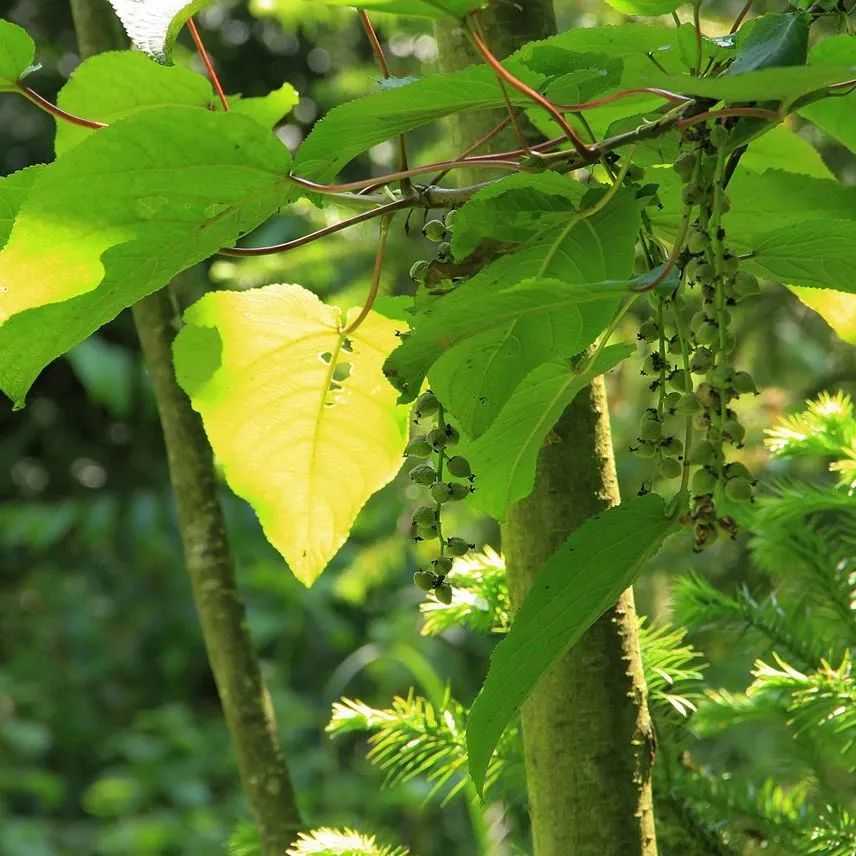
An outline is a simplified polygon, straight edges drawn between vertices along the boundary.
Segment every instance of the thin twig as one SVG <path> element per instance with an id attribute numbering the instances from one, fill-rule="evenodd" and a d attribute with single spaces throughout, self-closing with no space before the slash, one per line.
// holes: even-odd
<path id="1" fill-rule="evenodd" d="M 695 76 L 700 76 L 703 57 L 702 40 L 702 35 L 700 13 L 702 0 L 695 0 L 693 8 L 693 21 L 695 30 L 696 48 L 697 54 L 695 72 Z"/>
<path id="2" fill-rule="evenodd" d="M 456 160 L 461 160 L 466 158 L 500 134 L 511 123 L 511 117 L 507 116 L 495 126 L 469 146 L 460 154 Z M 431 184 L 436 185 L 448 175 L 449 170 L 444 170 L 432 179 Z"/>
<path id="3" fill-rule="evenodd" d="M 636 94 L 650 94 L 658 96 L 674 104 L 682 104 L 692 101 L 692 97 L 684 96 L 658 87 L 637 87 L 623 90 L 601 98 L 575 104 L 557 105 L 558 109 L 564 112 L 576 112 L 599 107 Z"/>
<path id="4" fill-rule="evenodd" d="M 380 235 L 376 255 L 371 288 L 364 307 L 356 319 L 345 331 L 344 335 L 352 335 L 361 325 L 371 312 L 379 292 L 391 218 L 389 215 L 383 217 L 380 223 Z"/>
<path id="5" fill-rule="evenodd" d="M 228 112 L 230 108 L 227 98 L 222 85 L 211 58 L 203 42 L 200 34 L 192 17 L 187 20 L 187 27 L 191 35 L 200 58 L 205 67 L 210 81 L 216 92 L 224 110 Z"/>
<path id="6" fill-rule="evenodd" d="M 105 123 L 86 119 L 69 113 L 46 99 L 29 87 L 19 81 L 16 85 L 19 93 L 36 106 L 55 117 L 69 123 L 77 126 L 95 130 L 107 127 Z"/>
<path id="7" fill-rule="evenodd" d="M 753 5 L 754 0 L 747 0 L 747 1 L 735 20 L 730 29 L 728 34 L 733 34 L 737 31 Z"/>
<path id="8" fill-rule="evenodd" d="M 468 30 L 478 51 L 486 61 L 503 80 L 546 110 L 558 124 L 580 156 L 589 160 L 593 160 L 593 153 L 583 142 L 558 109 L 555 104 L 510 72 L 492 53 L 474 25 L 475 17 L 471 15 L 467 17 Z"/>
<path id="9" fill-rule="evenodd" d="M 717 111 L 711 110 L 677 121 L 677 127 L 684 128 L 706 121 L 738 116 L 757 118 L 779 122 L 782 118 L 778 112 L 762 108 L 744 107 L 727 107 Z"/>
<path id="10" fill-rule="evenodd" d="M 240 247 L 224 248 L 219 251 L 220 255 L 232 257 L 252 257 L 284 253 L 302 247 L 320 239 L 367 221 L 380 217 L 388 217 L 397 211 L 415 207 L 412 198 L 405 198 L 371 210 L 323 228 L 312 233 L 290 241 L 274 245 L 248 248 Z"/>

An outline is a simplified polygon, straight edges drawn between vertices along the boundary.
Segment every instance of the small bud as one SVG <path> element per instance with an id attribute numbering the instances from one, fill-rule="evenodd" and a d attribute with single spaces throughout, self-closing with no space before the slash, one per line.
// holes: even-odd
<path id="1" fill-rule="evenodd" d="M 423 228 L 423 235 L 430 241 L 440 243 L 446 238 L 446 226 L 443 221 L 437 219 L 426 222 Z"/>
<path id="2" fill-rule="evenodd" d="M 410 270 L 410 277 L 413 282 L 418 285 L 424 284 L 427 280 L 430 264 L 424 260 L 417 260 L 412 266 Z"/>

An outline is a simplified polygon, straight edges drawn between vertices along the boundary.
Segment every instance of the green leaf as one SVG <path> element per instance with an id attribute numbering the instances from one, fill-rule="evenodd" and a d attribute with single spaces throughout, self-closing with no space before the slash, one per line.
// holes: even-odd
<path id="1" fill-rule="evenodd" d="M 264 127 L 271 128 L 278 124 L 299 102 L 299 95 L 296 89 L 289 83 L 285 83 L 280 87 L 263 96 L 244 98 L 233 96 L 229 98 L 231 110 L 250 117 Z"/>
<path id="2" fill-rule="evenodd" d="M 834 220 L 826 219 L 805 221 L 772 231 L 756 239 L 752 244 L 753 256 L 744 262 L 747 268 L 759 275 L 793 285 L 835 289 L 842 292 L 856 293 L 856 283 L 853 273 L 856 268 L 856 220 Z"/>
<path id="3" fill-rule="evenodd" d="M 471 436 L 482 432 L 526 374 L 546 358 L 570 356 L 586 347 L 607 324 L 630 274 L 639 219 L 639 207 L 632 193 L 620 192 L 604 209 L 574 225 L 572 216 L 565 225 L 554 227 L 513 253 L 502 256 L 454 292 L 433 303 L 413 320 L 414 331 L 388 361 L 388 367 L 407 388 L 406 401 L 415 394 L 432 363 L 445 356 L 431 377 L 441 397 Z M 554 302 L 552 311 L 536 304 L 543 298 Z M 464 342 L 475 351 L 451 349 Z M 617 280 L 605 288 L 595 285 L 604 280 Z"/>
<path id="4" fill-rule="evenodd" d="M 521 244 L 568 220 L 569 216 L 576 210 L 587 189 L 585 185 L 555 172 L 512 175 L 491 184 L 479 192 L 456 212 L 452 243 L 454 254 L 459 259 L 467 258 L 484 239 L 511 244 Z"/>
<path id="5" fill-rule="evenodd" d="M 679 7 L 685 0 L 607 0 L 610 6 L 627 15 L 650 16 L 657 16 L 669 14 Z"/>
<path id="6" fill-rule="evenodd" d="M 793 14 L 770 13 L 753 20 L 743 27 L 738 35 L 737 48 L 737 57 L 726 73 L 730 75 L 737 75 L 764 68 L 804 65 L 807 57 L 810 22 L 809 16 L 803 13 Z"/>
<path id="7" fill-rule="evenodd" d="M 511 504 L 529 495 L 533 488 L 538 455 L 547 436 L 566 408 L 581 390 L 587 386 L 598 376 L 608 371 L 635 352 L 635 346 L 616 345 L 605 348 L 598 356 L 594 364 L 580 374 L 568 360 L 545 363 L 531 372 L 517 388 L 488 430 L 475 441 L 467 444 L 463 452 L 478 475 L 477 491 L 470 500 L 474 506 L 498 520 L 502 520 Z"/>
<path id="8" fill-rule="evenodd" d="M 185 106 L 208 108 L 213 98 L 213 92 L 207 78 L 179 66 L 165 67 L 140 52 L 122 51 L 98 54 L 84 61 L 75 71 L 60 91 L 57 101 L 62 109 L 85 118 L 111 124 L 119 121 L 142 109 L 165 106 Z M 56 155 L 60 156 L 96 132 L 67 122 L 58 122 L 55 145 Z"/>
<path id="9" fill-rule="evenodd" d="M 202 416 L 206 431 L 231 488 L 253 506 L 269 541 L 284 555 L 297 579 L 310 587 L 346 540 L 356 516 L 370 496 L 394 478 L 401 466 L 406 432 L 397 412 L 395 392 L 382 375 L 382 362 L 398 341 L 395 333 L 398 323 L 372 313 L 352 335 L 343 332 L 361 310 L 353 309 L 345 320 L 338 309 L 324 305 L 310 292 L 296 285 L 275 285 L 243 292 L 219 292 L 206 295 L 184 314 L 185 325 L 174 344 L 176 376 Z"/>
<path id="10" fill-rule="evenodd" d="M 632 500 L 589 519 L 578 528 L 541 568 L 529 593 L 514 620 L 509 634 L 494 650 L 487 679 L 471 709 L 467 731 L 470 773 L 480 793 L 490 758 L 503 732 L 538 680 L 557 658 L 567 651 L 599 617 L 615 603 L 620 595 L 637 577 L 645 561 L 655 554 L 666 537 L 677 528 L 677 522 L 666 517 L 664 501 L 655 494 Z"/>
<path id="11" fill-rule="evenodd" d="M 483 7 L 487 5 L 488 0 L 321 0 L 328 5 L 347 6 L 373 11 L 434 18 L 450 16 L 462 18 L 470 12 Z"/>
<path id="12" fill-rule="evenodd" d="M 646 85 L 668 89 L 679 93 L 729 102 L 743 102 L 754 101 L 769 102 L 773 100 L 791 102 L 805 95 L 856 77 L 856 64 L 850 65 L 822 65 L 767 68 L 731 76 L 723 76 L 715 78 L 694 78 L 688 75 L 665 75 L 655 72 L 650 75 Z"/>
<path id="13" fill-rule="evenodd" d="M 17 90 L 17 82 L 34 63 L 35 55 L 35 44 L 24 29 L 4 19 L 0 19 L 0 92 L 13 92 Z"/>
<path id="14" fill-rule="evenodd" d="M 825 164 L 820 154 L 814 146 L 786 125 L 780 124 L 753 140 L 740 161 L 740 166 L 758 172 L 762 172 L 767 169 L 777 169 L 795 173 L 801 173 L 817 178 L 834 178 L 833 174 Z"/>
<path id="15" fill-rule="evenodd" d="M 0 185 L 0 195 L 21 206 L 0 260 L 0 386 L 20 407 L 32 382 L 46 364 L 74 346 L 128 306 L 169 282 L 178 272 L 209 257 L 261 223 L 295 195 L 294 185 L 287 178 L 291 166 L 288 152 L 274 136 L 246 117 L 186 107 L 145 110 L 91 136 L 50 166 L 25 173 Z M 32 188 L 23 200 L 22 185 L 32 179 Z"/>
<path id="16" fill-rule="evenodd" d="M 799 114 L 813 123 L 852 151 L 856 153 L 856 91 L 847 94 L 825 99 L 800 109 Z M 842 34 L 822 41 L 813 47 L 809 55 L 809 65 L 856 65 L 856 39 L 851 35 Z"/>
<path id="17" fill-rule="evenodd" d="M 178 35 L 190 17 L 212 4 L 213 0 L 132 0 L 109 0 L 131 40 L 138 49 L 160 60 L 168 59 Z"/>
<path id="18" fill-rule="evenodd" d="M 296 154 L 295 171 L 302 176 L 317 181 L 330 181 L 353 159 L 376 144 L 446 116 L 466 111 L 494 109 L 505 105 L 504 95 L 494 72 L 488 66 L 474 66 L 458 72 L 432 75 L 408 84 L 381 91 L 336 107 L 317 123 Z M 510 88 L 508 94 L 513 104 L 520 106 L 531 103 L 527 97 Z M 542 78 L 519 66 L 516 70 L 531 84 L 539 84 Z"/>

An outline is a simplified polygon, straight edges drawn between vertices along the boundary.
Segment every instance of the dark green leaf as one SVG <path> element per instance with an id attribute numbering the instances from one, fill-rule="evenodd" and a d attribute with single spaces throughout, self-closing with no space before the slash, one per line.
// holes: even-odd
<path id="1" fill-rule="evenodd" d="M 807 55 L 810 24 L 809 16 L 803 13 L 793 14 L 770 13 L 753 20 L 742 29 L 738 37 L 736 58 L 726 74 L 737 75 L 764 68 L 788 66 L 800 66 L 805 64 Z"/>
<path id="2" fill-rule="evenodd" d="M 655 554 L 664 540 L 678 525 L 666 517 L 664 500 L 653 494 L 628 502 L 591 518 L 580 526 L 543 566 L 513 623 L 509 634 L 495 649 L 486 681 L 471 709 L 467 731 L 470 772 L 478 790 L 482 790 L 485 773 L 492 754 L 504 730 L 539 679 L 557 658 L 567 651 L 598 618 L 615 603 L 622 592 L 633 583 L 645 561 Z"/>

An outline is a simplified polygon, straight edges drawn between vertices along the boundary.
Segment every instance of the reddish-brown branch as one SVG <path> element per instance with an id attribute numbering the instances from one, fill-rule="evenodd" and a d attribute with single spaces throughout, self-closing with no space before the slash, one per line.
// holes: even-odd
<path id="1" fill-rule="evenodd" d="M 734 34 L 738 30 L 740 26 L 752 7 L 754 0 L 747 0 L 731 27 L 729 31 L 730 34 Z"/>
<path id="2" fill-rule="evenodd" d="M 469 33 L 478 51 L 500 78 L 547 111 L 558 124 L 580 156 L 589 161 L 594 159 L 594 154 L 590 148 L 586 146 L 567 121 L 555 104 L 507 70 L 490 50 L 474 24 L 475 18 L 471 15 L 467 19 Z"/>
<path id="3" fill-rule="evenodd" d="M 107 127 L 105 123 L 87 119 L 71 114 L 44 98 L 34 90 L 19 81 L 17 84 L 18 91 L 29 101 L 44 111 L 61 120 L 77 126 L 95 130 Z"/>
<path id="4" fill-rule="evenodd" d="M 663 98 L 671 103 L 682 104 L 694 99 L 656 87 L 638 87 L 620 91 L 604 97 L 581 103 L 556 106 L 563 112 L 577 112 L 602 106 L 635 94 L 652 94 Z"/>
<path id="5" fill-rule="evenodd" d="M 282 253 L 302 247 L 320 239 L 364 222 L 380 217 L 388 217 L 397 211 L 412 207 L 413 203 L 411 199 L 406 198 L 362 213 L 291 241 L 275 245 L 247 248 L 240 247 L 226 248 L 219 250 L 220 255 L 232 257 L 254 257 Z"/>
<path id="6" fill-rule="evenodd" d="M 703 122 L 730 117 L 748 117 L 764 119 L 770 121 L 781 121 L 781 115 L 775 111 L 760 108 L 746 107 L 729 107 L 714 111 L 708 111 L 683 119 L 678 120 L 677 127 L 684 128 Z"/>
<path id="7" fill-rule="evenodd" d="M 205 67 L 210 81 L 216 92 L 225 112 L 230 110 L 229 103 L 218 75 L 209 54 L 206 49 L 193 18 L 189 18 L 187 22 L 187 27 L 191 35 L 200 58 Z"/>
<path id="8" fill-rule="evenodd" d="M 356 319 L 345 331 L 345 335 L 352 335 L 361 325 L 368 316 L 374 305 L 379 292 L 390 224 L 390 217 L 386 216 L 381 220 L 379 241 L 376 254 L 375 263 L 371 288 L 364 307 Z"/>

